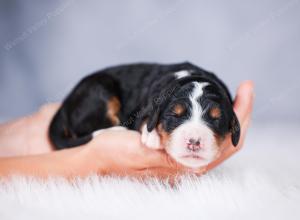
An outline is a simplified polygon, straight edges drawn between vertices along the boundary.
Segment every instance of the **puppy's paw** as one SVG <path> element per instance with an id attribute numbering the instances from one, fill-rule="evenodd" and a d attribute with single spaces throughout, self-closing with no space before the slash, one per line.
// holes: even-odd
<path id="1" fill-rule="evenodd" d="M 154 149 L 162 149 L 161 145 L 160 144 L 160 137 L 155 128 L 152 132 L 148 132 L 147 127 L 147 125 L 145 124 L 142 129 L 142 135 L 141 140 L 143 144 L 149 148 Z"/>

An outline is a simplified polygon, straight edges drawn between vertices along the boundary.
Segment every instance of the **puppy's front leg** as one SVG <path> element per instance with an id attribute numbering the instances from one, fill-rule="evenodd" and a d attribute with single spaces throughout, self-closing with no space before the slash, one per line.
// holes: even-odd
<path id="1" fill-rule="evenodd" d="M 150 132 L 148 132 L 147 128 L 147 124 L 145 123 L 142 127 L 141 131 L 142 135 L 141 140 L 143 144 L 149 148 L 154 149 L 162 149 L 162 146 L 160 144 L 160 137 L 156 129 L 154 129 Z"/>

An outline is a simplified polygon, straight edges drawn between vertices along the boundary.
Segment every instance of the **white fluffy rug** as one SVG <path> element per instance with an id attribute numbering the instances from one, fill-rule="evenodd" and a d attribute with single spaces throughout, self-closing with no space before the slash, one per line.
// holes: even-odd
<path id="1" fill-rule="evenodd" d="M 61 179 L 55 179 L 45 182 L 41 182 L 31 178 L 16 177 L 8 181 L 0 180 L 0 219 L 82 219 L 206 219 L 231 219 L 300 219 L 300 157 L 299 126 L 287 127 L 273 125 L 265 127 L 254 127 L 251 131 L 244 149 L 220 167 L 207 175 L 199 178 L 186 177 L 178 187 L 170 188 L 156 180 L 146 184 L 135 182 L 128 179 L 106 178 L 101 178 L 94 176 L 84 180 L 79 180 L 71 184 Z"/>

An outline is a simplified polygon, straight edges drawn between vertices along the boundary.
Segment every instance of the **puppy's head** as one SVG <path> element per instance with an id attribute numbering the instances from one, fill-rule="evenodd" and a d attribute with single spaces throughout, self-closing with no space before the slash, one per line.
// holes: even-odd
<path id="1" fill-rule="evenodd" d="M 239 123 L 233 110 L 231 97 L 224 86 L 215 81 L 199 79 L 198 81 L 196 77 L 178 83 L 173 92 L 165 96 L 165 100 L 159 103 L 148 118 L 147 127 L 149 132 L 155 128 L 160 136 L 161 142 L 170 156 L 183 165 L 196 168 L 204 166 L 213 161 L 220 154 L 220 145 L 226 134 L 231 133 L 232 142 L 235 147 L 238 144 L 240 133 Z"/>

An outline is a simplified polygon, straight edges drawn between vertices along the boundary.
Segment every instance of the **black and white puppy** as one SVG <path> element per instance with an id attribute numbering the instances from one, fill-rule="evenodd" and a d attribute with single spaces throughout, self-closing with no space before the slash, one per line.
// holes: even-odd
<path id="1" fill-rule="evenodd" d="M 103 129 L 114 127 L 118 128 L 123 127 L 141 132 L 142 141 L 146 146 L 156 149 L 163 147 L 170 156 L 183 165 L 196 168 L 204 166 L 214 160 L 220 154 L 220 146 L 225 136 L 230 133 L 233 145 L 238 145 L 240 134 L 240 126 L 232 106 L 233 102 L 230 94 L 223 82 L 212 73 L 206 71 L 190 63 L 181 63 L 172 65 L 150 64 L 135 64 L 118 66 L 105 69 L 88 76 L 82 80 L 78 84 L 64 101 L 61 107 L 54 117 L 49 130 L 50 139 L 57 149 L 69 148 L 87 143 Z"/>

